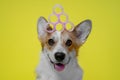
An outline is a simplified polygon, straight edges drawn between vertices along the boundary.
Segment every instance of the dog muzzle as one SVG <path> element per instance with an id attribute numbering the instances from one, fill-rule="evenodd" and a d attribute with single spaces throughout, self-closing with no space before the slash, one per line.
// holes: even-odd
<path id="1" fill-rule="evenodd" d="M 50 58 L 48 54 L 48 57 L 50 61 L 53 65 L 55 70 L 58 71 L 63 71 L 68 63 L 69 63 L 71 59 L 70 56 L 68 62 L 64 64 L 65 63 L 57 62 L 53 62 Z"/>

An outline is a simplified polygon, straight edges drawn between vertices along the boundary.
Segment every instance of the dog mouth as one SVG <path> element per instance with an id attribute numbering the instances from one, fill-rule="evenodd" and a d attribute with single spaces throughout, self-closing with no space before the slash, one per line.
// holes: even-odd
<path id="1" fill-rule="evenodd" d="M 58 71 L 63 71 L 65 68 L 65 64 L 59 63 L 54 63 L 54 68 Z"/>
<path id="2" fill-rule="evenodd" d="M 60 71 L 59 72 L 64 70 L 66 66 L 70 61 L 70 56 L 68 62 L 65 64 L 64 64 L 60 62 L 53 62 L 50 58 L 48 54 L 48 57 L 50 61 L 54 66 L 54 68 L 56 71 Z"/>

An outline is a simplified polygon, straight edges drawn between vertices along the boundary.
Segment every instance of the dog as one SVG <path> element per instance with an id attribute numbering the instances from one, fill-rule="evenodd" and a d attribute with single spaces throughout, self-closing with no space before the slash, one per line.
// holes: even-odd
<path id="1" fill-rule="evenodd" d="M 76 58 L 78 55 L 78 49 L 84 44 L 87 39 L 90 33 L 92 28 L 92 23 L 90 19 L 83 21 L 76 26 L 72 32 L 65 30 L 63 32 L 59 31 L 54 31 L 53 33 L 49 33 L 44 30 L 51 27 L 49 25 L 47 26 L 45 25 L 49 22 L 43 17 L 40 17 L 38 20 L 37 27 L 38 37 L 40 41 L 42 46 L 42 50 L 40 58 L 40 62 L 37 67 L 36 70 L 37 77 L 36 80 L 82 80 L 83 72 L 83 71 L 79 65 L 78 66 L 77 58 Z"/>

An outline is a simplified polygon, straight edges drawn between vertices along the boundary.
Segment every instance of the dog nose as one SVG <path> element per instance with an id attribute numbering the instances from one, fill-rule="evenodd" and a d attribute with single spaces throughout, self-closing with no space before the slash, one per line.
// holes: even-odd
<path id="1" fill-rule="evenodd" d="M 60 62 L 64 60 L 65 56 L 66 55 L 62 52 L 59 52 L 55 53 L 55 59 Z"/>

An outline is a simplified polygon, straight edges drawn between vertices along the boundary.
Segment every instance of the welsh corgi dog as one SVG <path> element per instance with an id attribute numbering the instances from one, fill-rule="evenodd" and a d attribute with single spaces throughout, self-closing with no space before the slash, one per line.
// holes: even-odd
<path id="1" fill-rule="evenodd" d="M 46 29 L 50 29 L 50 25 L 46 26 L 48 22 L 44 17 L 40 17 L 38 21 L 37 26 L 38 37 L 40 41 L 42 46 L 42 50 L 40 58 L 40 62 L 37 67 L 36 72 L 37 76 L 36 80 L 82 80 L 83 72 L 83 71 L 79 65 L 77 61 L 78 52 L 78 48 L 79 49 L 87 39 L 90 33 L 92 28 L 92 24 L 91 20 L 87 20 L 83 21 L 76 26 L 72 32 L 65 30 L 61 32 L 62 31 L 57 31 L 57 30 L 52 33 L 49 33 L 44 30 Z"/>

